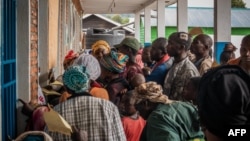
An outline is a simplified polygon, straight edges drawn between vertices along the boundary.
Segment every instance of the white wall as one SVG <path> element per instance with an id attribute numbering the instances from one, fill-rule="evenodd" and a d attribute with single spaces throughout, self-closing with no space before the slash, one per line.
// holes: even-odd
<path id="1" fill-rule="evenodd" d="M 244 36 L 240 36 L 232 35 L 231 38 L 231 42 L 238 48 L 235 53 L 236 57 L 239 57 L 240 55 L 240 47 L 241 41 Z M 214 36 L 213 35 L 209 35 L 213 40 L 214 42 Z M 211 48 L 214 49 L 214 46 Z"/>

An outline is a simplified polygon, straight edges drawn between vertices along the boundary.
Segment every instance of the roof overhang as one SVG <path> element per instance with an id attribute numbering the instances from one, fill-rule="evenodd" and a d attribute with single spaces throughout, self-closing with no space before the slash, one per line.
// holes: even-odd
<path id="1" fill-rule="evenodd" d="M 152 7 L 153 11 L 155 8 L 156 10 L 157 0 L 80 0 L 81 5 L 84 12 L 84 14 L 123 14 L 134 13 L 142 11 L 145 7 Z M 177 0 L 165 0 L 165 6 L 168 6 L 173 4 L 176 3 Z"/>

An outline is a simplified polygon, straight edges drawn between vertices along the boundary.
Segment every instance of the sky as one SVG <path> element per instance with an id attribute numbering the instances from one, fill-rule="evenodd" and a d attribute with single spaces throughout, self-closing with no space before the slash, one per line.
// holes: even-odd
<path id="1" fill-rule="evenodd" d="M 188 0 L 188 7 L 213 7 L 213 4 L 214 0 Z M 250 0 L 242 0 L 246 3 L 246 7 L 249 8 L 250 8 Z M 173 5 L 171 6 L 175 6 L 177 5 Z"/>

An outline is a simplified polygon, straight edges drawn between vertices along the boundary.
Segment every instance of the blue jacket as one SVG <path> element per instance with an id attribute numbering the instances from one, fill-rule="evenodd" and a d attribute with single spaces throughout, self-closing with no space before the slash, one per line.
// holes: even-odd
<path id="1" fill-rule="evenodd" d="M 146 82 L 151 81 L 153 81 L 161 85 L 162 87 L 164 84 L 165 77 L 168 71 L 171 67 L 173 63 L 173 59 L 174 60 L 172 57 L 170 58 L 166 61 L 161 64 L 160 64 L 151 72 L 152 73 L 144 78 L 146 78 Z"/>

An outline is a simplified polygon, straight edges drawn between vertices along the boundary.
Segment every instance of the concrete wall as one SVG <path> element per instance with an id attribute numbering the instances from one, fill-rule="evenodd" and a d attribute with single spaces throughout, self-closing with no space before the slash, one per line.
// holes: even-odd
<path id="1" fill-rule="evenodd" d="M 48 50 L 49 48 L 48 54 L 49 64 L 49 69 L 56 66 L 57 62 L 57 58 L 58 36 L 58 20 L 59 4 L 59 0 L 49 0 L 49 27 L 48 32 L 49 30 L 48 39 Z"/>

